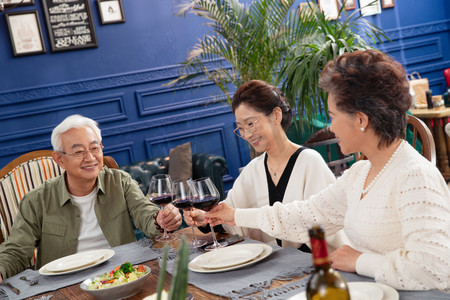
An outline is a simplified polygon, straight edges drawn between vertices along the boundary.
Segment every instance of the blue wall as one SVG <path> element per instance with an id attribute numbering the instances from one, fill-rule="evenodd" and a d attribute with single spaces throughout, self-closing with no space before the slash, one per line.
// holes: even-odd
<path id="1" fill-rule="evenodd" d="M 123 0 L 126 23 L 101 25 L 95 0 L 90 0 L 98 47 L 73 51 L 52 53 L 40 0 L 35 0 L 35 5 L 15 8 L 11 11 L 38 10 L 48 53 L 14 58 L 4 16 L 0 12 L 0 129 L 0 168 L 23 153 L 39 149 L 51 149 L 50 136 L 52 128 L 68 115 L 78 113 L 94 118 L 100 123 L 104 135 L 105 154 L 113 156 L 120 165 L 159 155 L 167 155 L 170 148 L 187 141 L 191 141 L 193 152 L 207 152 L 225 156 L 230 168 L 229 174 L 223 178 L 228 189 L 238 174 L 238 168 L 248 162 L 248 145 L 233 134 L 234 118 L 227 104 L 213 101 L 218 91 L 212 84 L 206 82 L 199 88 L 175 88 L 161 85 L 175 78 L 178 73 L 177 63 L 183 61 L 187 52 L 207 30 L 200 19 L 194 16 L 178 17 L 174 15 L 177 0 Z M 397 0 L 395 8 L 384 9 L 381 15 L 366 18 L 385 30 L 393 42 L 381 47 L 395 57 L 410 71 L 417 71 L 429 79 L 434 94 L 442 94 L 446 86 L 441 72 L 450 65 L 450 1 L 442 0 Z"/>

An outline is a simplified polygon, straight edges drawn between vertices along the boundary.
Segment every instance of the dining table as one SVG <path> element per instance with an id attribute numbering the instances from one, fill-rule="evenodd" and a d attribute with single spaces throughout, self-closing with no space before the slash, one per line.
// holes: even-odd
<path id="1" fill-rule="evenodd" d="M 266 249 L 270 249 L 269 253 L 261 260 L 246 266 L 222 272 L 194 272 L 189 269 L 187 293 L 192 294 L 194 300 L 227 299 L 298 299 L 293 297 L 304 291 L 313 268 L 311 255 L 290 247 L 282 248 L 275 245 L 270 245 L 246 238 L 243 242 L 235 245 L 250 243 L 254 244 L 259 243 Z M 127 261 L 133 264 L 142 264 L 151 268 L 151 272 L 141 290 L 127 299 L 142 299 L 156 292 L 163 252 L 164 244 L 150 239 L 143 239 L 136 242 L 112 248 L 116 254 L 107 261 L 97 266 L 79 272 L 57 276 L 45 276 L 34 270 L 29 269 L 6 280 L 21 290 L 23 296 L 17 296 L 6 288 L 8 292 L 7 297 L 2 297 L 0 285 L 0 299 L 38 299 L 42 300 L 77 299 L 95 299 L 80 288 L 81 282 L 88 278 L 113 269 L 118 265 Z M 169 248 L 167 271 L 164 282 L 164 290 L 169 290 L 172 277 L 173 268 L 178 248 L 183 238 L 189 243 L 193 237 L 193 232 L 191 228 L 187 227 L 171 233 L 172 239 L 168 244 Z M 429 291 L 398 291 L 398 297 L 389 299 L 424 299 L 431 300 L 450 299 L 450 294 L 436 290 Z M 359 282 L 374 283 L 373 278 L 365 277 L 352 273 L 340 272 L 348 282 Z M 32 279 L 39 279 L 39 284 L 24 288 L 25 283 L 18 278 L 24 275 Z M 198 249 L 190 248 L 190 259 L 192 264 L 193 259 L 205 253 Z M 204 234 L 195 228 L 197 238 L 212 241 L 211 233 Z M 216 233 L 218 239 L 230 236 L 226 233 Z M 37 292 L 30 294 L 33 288 L 44 290 L 46 292 Z"/>

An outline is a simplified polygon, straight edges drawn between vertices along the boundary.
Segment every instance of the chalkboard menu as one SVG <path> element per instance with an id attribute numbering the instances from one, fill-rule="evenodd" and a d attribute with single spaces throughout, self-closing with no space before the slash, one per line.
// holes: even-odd
<path id="1" fill-rule="evenodd" d="M 97 41 L 90 7 L 89 0 L 43 0 L 43 3 L 47 26 L 50 38 L 51 48 L 53 52 L 79 49 L 84 48 L 97 47 Z"/>

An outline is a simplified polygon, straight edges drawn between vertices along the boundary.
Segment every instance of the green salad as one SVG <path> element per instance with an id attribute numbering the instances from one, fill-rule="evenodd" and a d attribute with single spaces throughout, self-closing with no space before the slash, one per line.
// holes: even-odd
<path id="1" fill-rule="evenodd" d="M 88 284 L 88 289 L 92 290 L 101 289 L 112 287 L 124 284 L 135 280 L 142 277 L 148 273 L 149 273 L 149 269 L 145 268 L 143 265 L 133 266 L 128 262 L 126 262 L 108 273 L 103 274 L 102 276 L 94 277 L 93 281 Z"/>

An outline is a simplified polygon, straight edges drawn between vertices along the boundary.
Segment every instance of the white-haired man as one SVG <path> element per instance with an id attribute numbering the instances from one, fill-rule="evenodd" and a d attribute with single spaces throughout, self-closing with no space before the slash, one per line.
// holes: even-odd
<path id="1" fill-rule="evenodd" d="M 163 226 L 169 231 L 177 229 L 181 224 L 181 216 L 177 208 L 170 205 L 163 211 L 146 199 L 135 181 L 125 172 L 103 166 L 102 138 L 100 129 L 94 120 L 78 115 L 73 115 L 68 117 L 53 130 L 51 140 L 54 151 L 52 155 L 55 162 L 66 171 L 61 176 L 48 180 L 34 190 L 26 194 L 20 203 L 19 210 L 10 236 L 0 247 L 0 281 L 16 274 L 28 267 L 35 248 L 38 249 L 36 268 L 61 257 L 86 250 L 108 248 L 136 241 L 130 218 L 134 220 L 135 225 L 151 238 L 159 233 L 158 227 Z"/>

